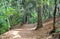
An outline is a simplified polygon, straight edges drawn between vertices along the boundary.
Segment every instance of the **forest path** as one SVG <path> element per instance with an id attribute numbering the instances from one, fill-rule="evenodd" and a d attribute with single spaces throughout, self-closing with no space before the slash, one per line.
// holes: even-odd
<path id="1" fill-rule="evenodd" d="M 48 39 L 49 35 L 49 33 L 53 28 L 53 21 L 52 17 L 49 21 L 48 19 L 44 24 L 43 22 L 43 27 L 37 30 L 34 30 L 36 28 L 37 24 L 24 24 L 22 27 L 22 28 L 15 28 L 1 35 L 0 34 L 0 39 Z M 57 22 L 60 20 L 60 18 L 57 18 L 56 21 Z M 34 29 L 31 27 L 29 26 L 33 26 L 34 28 Z M 29 30 L 32 29 L 33 29 L 33 30 Z M 57 25 L 59 24 L 55 24 Z M 24 26 L 25 27 L 23 27 L 23 26 Z M 30 27 L 27 27 L 28 26 Z"/>

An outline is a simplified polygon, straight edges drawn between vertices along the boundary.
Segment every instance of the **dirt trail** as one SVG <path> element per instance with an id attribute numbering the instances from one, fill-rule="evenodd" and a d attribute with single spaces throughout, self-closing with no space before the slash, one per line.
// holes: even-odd
<path id="1" fill-rule="evenodd" d="M 33 30 L 35 29 L 37 25 L 38 24 L 25 24 L 20 28 L 15 28 L 1 35 L 0 34 L 0 39 L 47 39 L 51 37 L 52 36 L 49 36 L 49 32 L 53 29 L 52 25 L 53 27 L 53 19 L 52 19 L 48 21 L 44 23 L 43 22 L 43 27 L 37 30 Z M 58 18 L 57 17 L 56 22 L 60 20 L 60 18 Z M 51 39 L 52 39 L 53 38 L 51 38 Z M 34 29 L 33 29 L 33 28 L 34 28 Z"/>

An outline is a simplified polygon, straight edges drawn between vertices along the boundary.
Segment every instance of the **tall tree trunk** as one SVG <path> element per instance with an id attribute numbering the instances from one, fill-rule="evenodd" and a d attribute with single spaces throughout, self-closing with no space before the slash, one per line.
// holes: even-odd
<path id="1" fill-rule="evenodd" d="M 55 32 L 55 25 L 56 15 L 56 11 L 57 3 L 56 5 L 57 0 L 55 0 L 55 7 L 53 15 L 54 16 L 53 19 L 53 30 L 50 32 L 51 34 Z"/>
<path id="2" fill-rule="evenodd" d="M 26 24 L 27 20 L 27 16 L 26 5 L 23 6 L 24 10 L 24 14 L 22 22 L 23 20 L 23 24 Z"/>
<path id="3" fill-rule="evenodd" d="M 22 1 L 24 12 L 23 19 L 22 20 L 22 24 L 20 25 L 26 24 L 27 20 L 27 14 L 26 7 L 25 0 Z"/>
<path id="4" fill-rule="evenodd" d="M 57 0 L 55 0 L 55 9 L 53 15 L 54 15 L 53 24 L 53 31 L 55 31 L 55 25 L 56 13 L 56 9 L 57 5 L 56 4 Z"/>
<path id="5" fill-rule="evenodd" d="M 37 25 L 37 29 L 41 28 L 43 26 L 42 23 L 42 6 L 39 6 L 38 9 L 38 16 Z"/>

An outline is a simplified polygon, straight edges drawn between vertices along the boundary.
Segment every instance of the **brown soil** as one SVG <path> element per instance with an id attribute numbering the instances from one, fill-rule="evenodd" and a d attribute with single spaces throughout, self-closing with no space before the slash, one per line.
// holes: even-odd
<path id="1" fill-rule="evenodd" d="M 37 30 L 35 30 L 37 26 L 37 23 L 33 24 L 24 24 L 24 25 L 20 27 L 20 24 L 16 25 L 17 26 L 12 28 L 14 29 L 7 31 L 9 32 L 3 33 L 5 34 L 0 35 L 0 39 L 53 39 L 51 34 L 50 36 L 49 33 L 51 30 L 52 32 L 53 26 L 53 19 L 52 18 L 43 23 L 43 27 Z M 58 22 L 60 19 L 60 18 L 57 18 L 56 21 L 56 23 L 58 23 Z M 58 24 L 55 25 L 57 26 Z M 54 37 L 54 39 L 55 39 L 55 38 Z"/>

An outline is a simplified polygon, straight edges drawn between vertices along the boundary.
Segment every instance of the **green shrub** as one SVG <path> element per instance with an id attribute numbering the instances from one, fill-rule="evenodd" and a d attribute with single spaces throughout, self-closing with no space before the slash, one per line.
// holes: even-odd
<path id="1" fill-rule="evenodd" d="M 0 34 L 1 34 L 7 31 L 8 27 L 7 22 L 5 20 L 1 19 L 0 20 Z"/>

